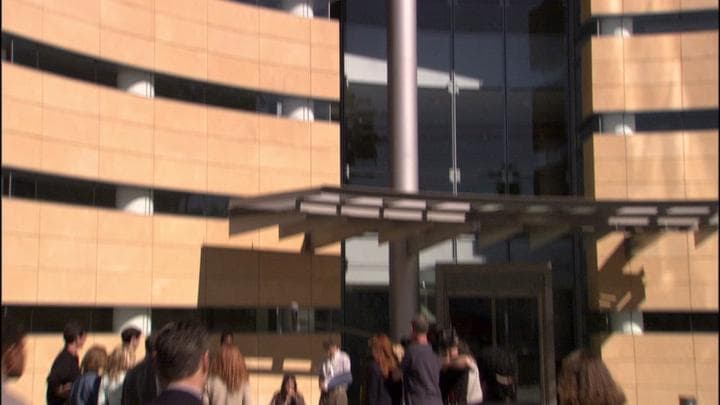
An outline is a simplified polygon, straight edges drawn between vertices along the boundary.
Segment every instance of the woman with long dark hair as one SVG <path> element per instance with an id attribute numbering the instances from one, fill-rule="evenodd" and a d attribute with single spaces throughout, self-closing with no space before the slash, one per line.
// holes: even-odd
<path id="1" fill-rule="evenodd" d="M 273 397 L 270 404 L 273 405 L 305 405 L 303 396 L 298 392 L 296 379 L 293 374 L 284 374 L 280 391 L 276 392 Z"/>
<path id="2" fill-rule="evenodd" d="M 587 350 L 576 350 L 563 359 L 561 371 L 558 380 L 558 396 L 560 405 L 623 405 L 626 401 L 625 395 L 613 379 L 608 369 L 599 357 Z"/>
<path id="3" fill-rule="evenodd" d="M 395 355 L 390 339 L 385 334 L 379 334 L 372 337 L 369 342 L 372 355 L 372 360 L 368 367 L 366 398 L 367 405 L 398 405 L 402 404 L 402 373 L 399 366 L 399 362 Z"/>

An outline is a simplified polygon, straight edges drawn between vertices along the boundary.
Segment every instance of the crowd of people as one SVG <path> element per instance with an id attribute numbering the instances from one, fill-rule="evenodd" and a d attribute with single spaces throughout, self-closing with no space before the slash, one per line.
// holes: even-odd
<path id="1" fill-rule="evenodd" d="M 219 348 L 211 353 L 208 331 L 199 323 L 189 321 L 171 322 L 145 339 L 145 357 L 136 363 L 135 354 L 143 333 L 132 326 L 121 332 L 121 344 L 108 353 L 102 345 L 94 345 L 87 349 L 80 362 L 79 354 L 85 343 L 87 333 L 77 322 L 66 323 L 63 334 L 65 345 L 55 359 L 48 374 L 46 399 L 48 404 L 71 404 L 127 405 L 132 404 L 245 405 L 253 403 L 247 366 L 240 350 L 233 342 L 233 335 L 230 331 L 222 332 Z M 395 344 L 385 334 L 377 334 L 369 340 L 370 357 L 362 390 L 362 403 L 374 405 L 435 405 L 476 404 L 488 401 L 512 402 L 516 401 L 517 366 L 505 352 L 496 350 L 490 358 L 495 362 L 492 369 L 479 365 L 465 343 L 452 333 L 431 341 L 428 336 L 431 327 L 424 315 L 417 315 L 411 322 L 412 333 L 410 339 Z M 559 405 L 619 405 L 625 403 L 624 395 L 599 357 L 586 350 L 577 350 L 563 360 L 557 383 Z M 347 389 L 354 382 L 350 358 L 335 340 L 329 339 L 322 343 L 326 354 L 319 368 L 320 405 L 344 405 L 348 403 Z M 23 404 L 21 400 L 6 390 L 6 380 L 21 377 L 25 364 L 25 331 L 13 322 L 3 322 L 2 339 L 2 404 Z M 304 396 L 299 392 L 296 377 L 286 373 L 278 390 L 271 399 L 270 405 L 305 405 Z"/>

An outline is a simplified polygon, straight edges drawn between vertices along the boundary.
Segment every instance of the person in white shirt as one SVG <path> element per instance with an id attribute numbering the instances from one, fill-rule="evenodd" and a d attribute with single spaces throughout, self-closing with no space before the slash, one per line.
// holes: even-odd
<path id="1" fill-rule="evenodd" d="M 320 372 L 319 381 L 321 392 L 320 405 L 347 405 L 348 401 L 346 392 L 348 387 L 352 382 L 351 363 L 349 356 L 344 352 L 340 350 L 339 344 L 331 338 L 322 343 L 326 353 L 326 357 L 322 364 Z"/>
<path id="2" fill-rule="evenodd" d="M 122 346 L 113 350 L 108 359 L 107 369 L 101 380 L 99 395 L 98 400 L 98 405 L 121 405 L 122 399 L 123 383 L 127 372 L 132 366 L 132 359 L 134 356 L 129 347 Z"/>

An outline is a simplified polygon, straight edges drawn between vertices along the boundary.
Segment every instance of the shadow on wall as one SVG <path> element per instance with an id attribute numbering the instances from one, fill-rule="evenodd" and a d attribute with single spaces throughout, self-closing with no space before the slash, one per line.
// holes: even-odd
<path id="1" fill-rule="evenodd" d="M 327 302 L 313 298 L 322 293 L 332 296 L 336 289 L 339 295 L 339 284 L 325 288 L 328 283 L 333 284 L 337 283 L 332 275 L 340 270 L 338 257 L 281 252 L 274 252 L 211 246 L 203 246 L 201 251 L 200 272 L 198 287 L 198 307 L 204 322 L 211 332 L 213 350 L 219 345 L 220 333 L 227 329 L 233 331 L 235 342 L 247 358 L 248 367 L 251 372 L 262 374 L 280 374 L 290 372 L 300 375 L 316 374 L 324 353 L 321 343 L 329 337 L 340 341 L 339 330 L 319 331 L 307 325 L 315 324 L 314 313 L 316 309 L 327 309 Z M 292 322 L 290 308 L 293 302 L 298 304 L 303 329 L 293 330 L 289 326 Z M 313 292 L 313 288 L 324 290 Z"/>
<path id="2" fill-rule="evenodd" d="M 629 239 L 622 239 L 614 247 L 605 261 L 599 267 L 596 275 L 597 301 L 598 309 L 602 311 L 621 311 L 637 309 L 640 304 L 645 298 L 644 273 L 642 269 L 631 273 L 628 267 L 632 254 Z"/>

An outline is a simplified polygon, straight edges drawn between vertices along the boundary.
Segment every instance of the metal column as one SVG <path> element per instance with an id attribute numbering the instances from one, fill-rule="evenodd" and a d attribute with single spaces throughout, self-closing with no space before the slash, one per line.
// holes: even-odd
<path id="1" fill-rule="evenodd" d="M 417 124 L 417 57 L 416 0 L 388 0 L 388 99 L 390 135 L 392 140 L 392 177 L 394 190 L 406 192 L 418 192 L 418 147 Z M 408 334 L 412 317 L 418 309 L 418 258 L 416 253 L 409 257 L 406 241 L 390 242 L 390 286 L 389 295 L 391 336 L 396 339 Z"/>

